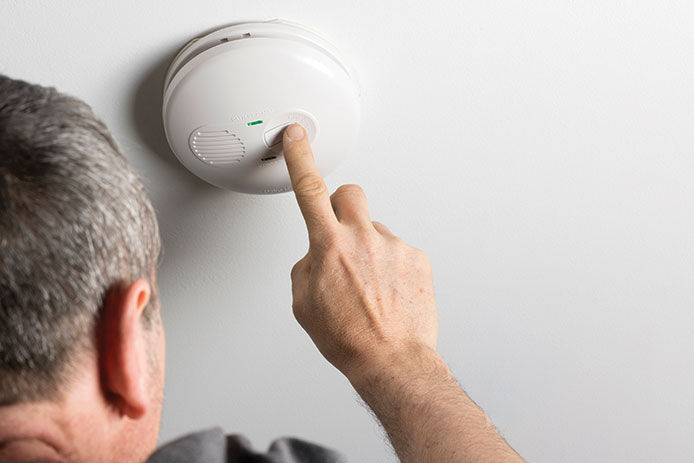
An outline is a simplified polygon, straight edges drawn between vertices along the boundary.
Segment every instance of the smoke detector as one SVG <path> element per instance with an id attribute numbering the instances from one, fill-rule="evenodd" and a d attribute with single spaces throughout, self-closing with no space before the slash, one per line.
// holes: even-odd
<path id="1" fill-rule="evenodd" d="M 176 56 L 169 68 L 165 80 L 163 102 L 163 122 L 168 142 L 175 155 L 186 168 L 204 180 L 219 187 L 247 193 L 266 194 L 279 193 L 292 190 L 282 151 L 283 128 L 296 121 L 306 129 L 320 173 L 326 176 L 353 150 L 359 129 L 360 111 L 359 88 L 353 71 L 335 47 L 315 32 L 300 25 L 281 20 L 263 22 L 248 22 L 225 27 L 191 41 Z"/>

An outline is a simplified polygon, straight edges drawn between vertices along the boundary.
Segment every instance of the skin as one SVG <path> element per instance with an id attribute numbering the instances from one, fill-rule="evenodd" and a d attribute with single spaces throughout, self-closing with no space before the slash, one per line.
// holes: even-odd
<path id="1" fill-rule="evenodd" d="M 292 269 L 293 310 L 296 318 L 328 361 L 342 372 L 381 421 L 401 461 L 408 462 L 516 462 L 524 461 L 500 436 L 487 416 L 461 389 L 436 350 L 438 324 L 431 269 L 427 257 L 422 251 L 407 245 L 383 225 L 371 220 L 364 191 L 357 185 L 343 185 L 330 196 L 315 164 L 309 143 L 301 126 L 293 124 L 284 134 L 285 157 L 298 203 L 307 225 L 309 237 L 309 251 Z"/>
<path id="2" fill-rule="evenodd" d="M 164 334 L 160 323 L 146 330 L 141 319 L 143 311 L 149 300 L 151 287 L 147 280 L 139 279 L 124 288 L 114 288 L 108 293 L 103 310 L 103 320 L 96 333 L 98 347 L 79 354 L 74 363 L 81 366 L 70 379 L 64 394 L 59 400 L 25 403 L 0 408 L 0 461 L 83 462 L 142 462 L 155 449 L 160 422 L 164 372 Z M 151 361 L 152 354 L 157 361 Z"/>
<path id="3" fill-rule="evenodd" d="M 286 130 L 283 138 L 285 158 L 298 204 L 306 222 L 309 238 L 309 251 L 291 270 L 294 315 L 327 360 L 342 371 L 385 428 L 402 462 L 518 462 L 524 460 L 501 438 L 484 412 L 463 392 L 436 351 L 438 324 L 431 269 L 425 253 L 400 241 L 386 226 L 371 220 L 364 192 L 356 185 L 343 185 L 330 196 L 316 166 L 303 128 L 295 123 Z M 91 462 L 143 462 L 155 448 L 159 428 L 164 378 L 164 333 L 160 323 L 147 330 L 142 323 L 142 313 L 151 295 L 151 285 L 141 278 L 124 287 L 112 289 L 107 295 L 101 324 L 96 331 L 96 348 L 78 354 L 75 363 L 79 365 L 60 400 L 26 403 L 0 408 L 0 461 Z"/>

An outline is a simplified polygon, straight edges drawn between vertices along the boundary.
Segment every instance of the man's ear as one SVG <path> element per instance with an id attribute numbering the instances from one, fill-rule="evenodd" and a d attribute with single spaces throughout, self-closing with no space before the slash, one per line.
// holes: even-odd
<path id="1" fill-rule="evenodd" d="M 141 316 L 151 296 L 151 286 L 146 279 L 138 279 L 126 287 L 112 288 L 107 294 L 102 313 L 99 344 L 99 358 L 102 386 L 109 400 L 122 414 L 134 419 L 140 418 L 146 414 L 151 404 L 148 376 L 148 346 L 144 335 Z"/>

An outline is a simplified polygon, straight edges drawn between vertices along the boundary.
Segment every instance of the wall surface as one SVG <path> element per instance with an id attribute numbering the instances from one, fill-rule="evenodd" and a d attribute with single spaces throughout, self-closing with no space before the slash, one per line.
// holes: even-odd
<path id="1" fill-rule="evenodd" d="M 694 455 L 694 207 L 694 4 L 689 1 L 352 1 L 45 1 L 0 1 L 0 72 L 56 87 L 87 100 L 110 126 L 125 153 L 145 179 L 159 216 L 165 249 L 160 269 L 160 284 L 168 345 L 167 383 L 161 441 L 214 424 L 246 435 L 261 449 L 277 436 L 293 435 L 339 448 L 355 462 L 394 461 L 379 429 L 342 376 L 322 358 L 292 317 L 289 270 L 306 251 L 307 237 L 292 194 L 259 198 L 215 189 L 189 174 L 167 150 L 159 118 L 162 76 L 173 55 L 189 39 L 222 24 L 279 17 L 304 23 L 328 35 L 353 62 L 363 89 L 363 125 L 356 153 L 326 180 L 332 190 L 343 183 L 359 183 L 366 189 L 374 219 L 384 222 L 408 242 L 427 251 L 433 264 L 440 315 L 440 350 L 468 393 L 486 410 L 512 446 L 534 462 L 685 462 Z"/>

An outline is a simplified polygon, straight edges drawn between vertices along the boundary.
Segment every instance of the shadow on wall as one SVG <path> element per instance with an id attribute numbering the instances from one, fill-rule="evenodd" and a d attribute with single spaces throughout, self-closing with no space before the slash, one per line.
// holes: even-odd
<path id="1" fill-rule="evenodd" d="M 171 151 L 165 136 L 161 114 L 163 99 L 163 88 L 165 76 L 169 66 L 178 53 L 188 42 L 185 42 L 170 50 L 154 62 L 152 66 L 143 73 L 141 78 L 137 82 L 132 103 L 132 116 L 136 132 L 148 148 L 168 164 L 179 168 L 187 173 L 184 167 L 180 164 Z M 216 26 L 200 32 L 196 37 L 202 37 L 219 29 L 245 23 L 243 22 L 233 22 Z M 189 176 L 199 182 L 207 184 L 190 173 Z"/>
<path id="2" fill-rule="evenodd" d="M 148 69 L 144 73 L 137 83 L 132 102 L 132 116 L 135 130 L 147 148 L 168 164 L 175 167 L 184 169 L 175 157 L 169 147 L 165 134 L 161 114 L 163 99 L 163 89 L 164 79 L 169 65 L 178 51 L 174 51 L 161 57 Z"/>
<path id="3" fill-rule="evenodd" d="M 200 251 L 196 245 L 200 237 L 209 234 L 209 222 L 213 220 L 206 216 L 210 209 L 210 205 L 224 201 L 226 210 L 230 207 L 245 209 L 249 207 L 241 194 L 220 189 L 205 182 L 188 171 L 177 159 L 171 150 L 166 139 L 161 114 L 163 98 L 163 85 L 167 68 L 181 47 L 171 48 L 168 52 L 164 53 L 147 68 L 135 82 L 131 103 L 131 115 L 134 131 L 143 149 L 142 155 L 150 155 L 156 158 L 145 164 L 152 167 L 144 175 L 149 194 L 157 214 L 162 240 L 163 249 L 160 273 L 166 274 L 172 268 L 180 267 L 181 262 L 191 262 Z"/>

